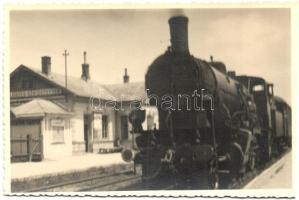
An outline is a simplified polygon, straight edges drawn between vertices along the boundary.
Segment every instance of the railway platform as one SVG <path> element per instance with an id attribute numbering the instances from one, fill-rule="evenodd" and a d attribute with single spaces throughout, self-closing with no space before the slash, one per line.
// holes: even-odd
<path id="1" fill-rule="evenodd" d="M 125 163 L 122 159 L 120 153 L 111 153 L 109 154 L 88 154 L 65 157 L 55 160 L 45 160 L 41 162 L 13 163 L 11 165 L 11 192 L 47 191 L 52 188 L 60 189 L 64 189 L 68 185 L 75 185 L 87 182 L 94 182 L 94 180 L 102 179 L 106 177 L 111 177 L 116 176 L 115 174 L 125 171 L 132 171 L 134 166 L 130 163 Z"/>
<path id="2" fill-rule="evenodd" d="M 262 173 L 247 184 L 244 188 L 245 189 L 283 189 L 292 188 L 292 152 L 290 151 L 280 159 L 267 169 L 262 172 Z"/>
<path id="3" fill-rule="evenodd" d="M 44 176 L 48 175 L 68 173 L 74 171 L 82 171 L 87 170 L 91 168 L 96 168 L 100 167 L 105 168 L 115 165 L 122 165 L 126 164 L 122 159 L 120 153 L 100 154 L 94 154 L 90 153 L 90 154 L 77 155 L 73 156 L 59 158 L 55 160 L 45 160 L 41 162 L 34 162 L 12 163 L 11 166 L 11 180 L 18 179 L 31 178 Z"/>

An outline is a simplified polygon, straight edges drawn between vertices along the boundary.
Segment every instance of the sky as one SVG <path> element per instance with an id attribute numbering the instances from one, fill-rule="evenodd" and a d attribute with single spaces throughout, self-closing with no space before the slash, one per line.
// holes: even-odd
<path id="1" fill-rule="evenodd" d="M 269 82 L 274 83 L 275 94 L 284 98 L 289 104 L 291 100 L 291 68 L 290 9 L 187 9 L 181 10 L 159 9 L 126 9 L 121 10 L 115 9 L 97 10 L 44 10 L 10 11 L 10 65 L 11 71 L 22 64 L 36 68 L 41 68 L 41 57 L 46 55 L 51 57 L 53 72 L 64 74 L 64 60 L 63 53 L 66 48 L 69 53 L 68 60 L 68 75 L 77 77 L 81 77 L 81 65 L 83 61 L 83 52 L 87 51 L 87 61 L 90 65 L 91 80 L 104 84 L 121 83 L 125 68 L 127 67 L 131 82 L 143 81 L 147 69 L 156 57 L 164 53 L 170 43 L 170 38 L 168 22 L 169 17 L 178 14 L 185 14 L 189 19 L 189 50 L 196 57 L 207 60 L 212 54 L 215 60 L 224 62 L 228 70 L 235 70 L 238 75 L 250 75 L 263 77 Z"/>

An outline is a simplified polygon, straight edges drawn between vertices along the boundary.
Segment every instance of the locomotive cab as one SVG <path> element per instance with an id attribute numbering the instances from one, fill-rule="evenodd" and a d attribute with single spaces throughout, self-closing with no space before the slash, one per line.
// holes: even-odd
<path id="1" fill-rule="evenodd" d="M 256 103 L 257 108 L 257 112 L 259 117 L 262 128 L 266 129 L 270 129 L 272 128 L 271 117 L 271 109 L 272 111 L 274 105 L 273 102 L 273 84 L 271 84 L 267 83 L 264 79 L 257 77 L 241 76 L 237 76 L 237 80 L 244 84 L 243 85 L 247 86 L 247 88 L 253 96 L 254 100 Z"/>
<path id="2" fill-rule="evenodd" d="M 257 106 L 257 112 L 261 129 L 262 134 L 258 138 L 260 149 L 260 155 L 264 155 L 259 160 L 270 160 L 273 154 L 272 146 L 273 142 L 274 134 L 274 124 L 276 105 L 275 107 L 274 101 L 273 84 L 267 83 L 263 78 L 248 76 L 237 76 L 238 80 L 245 85 L 253 96 Z"/>

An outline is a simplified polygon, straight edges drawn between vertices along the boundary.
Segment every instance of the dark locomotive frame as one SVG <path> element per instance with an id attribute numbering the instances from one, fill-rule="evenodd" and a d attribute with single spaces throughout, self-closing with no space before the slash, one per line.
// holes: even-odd
<path id="1" fill-rule="evenodd" d="M 195 57 L 189 53 L 188 42 L 188 18 L 184 16 L 175 16 L 169 20 L 171 39 L 171 46 L 149 66 L 145 79 L 145 83 L 150 95 L 158 96 L 158 102 L 149 101 L 149 106 L 158 104 L 159 122 L 159 127 L 152 130 L 143 130 L 141 125 L 145 117 L 145 112 L 138 109 L 131 112 L 130 120 L 133 125 L 134 142 L 133 149 L 127 149 L 122 152 L 123 159 L 129 161 L 133 160 L 135 165 L 142 165 L 142 177 L 145 182 L 155 179 L 169 179 L 177 183 L 191 183 L 197 188 L 224 188 L 226 182 L 240 177 L 248 171 L 254 170 L 258 166 L 264 164 L 274 156 L 281 153 L 286 148 L 291 147 L 291 108 L 282 98 L 274 96 L 273 85 L 262 78 L 251 76 L 236 76 L 235 71 L 227 71 L 224 63 L 215 61 L 212 56 L 209 62 Z M 174 101 L 174 105 L 178 103 L 183 109 L 179 110 L 171 109 L 160 109 L 163 95 L 177 96 L 181 93 L 191 95 L 195 90 L 199 91 L 204 88 L 214 99 L 214 109 L 209 109 L 208 103 L 203 102 L 206 109 L 201 111 L 186 109 L 186 103 Z"/>

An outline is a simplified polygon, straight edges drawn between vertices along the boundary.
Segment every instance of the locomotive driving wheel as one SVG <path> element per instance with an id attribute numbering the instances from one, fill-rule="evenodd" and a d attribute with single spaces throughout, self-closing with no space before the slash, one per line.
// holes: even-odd
<path id="1" fill-rule="evenodd" d="M 252 171 L 255 169 L 255 163 L 256 159 L 255 161 L 255 155 L 253 154 L 251 155 L 250 155 L 248 163 L 248 168 L 251 172 Z"/>
<path id="2" fill-rule="evenodd" d="M 154 179 L 160 175 L 162 170 L 162 166 L 161 159 L 162 151 L 158 149 L 154 149 L 156 150 L 147 150 L 146 154 L 146 158 L 145 160 L 142 164 L 142 179 L 144 182 L 153 180 Z"/>
<path id="3" fill-rule="evenodd" d="M 264 138 L 264 145 L 263 143 L 264 149 L 264 161 L 266 162 L 271 160 L 272 156 L 272 138 L 270 134 L 268 132 L 267 134 Z"/>
<path id="4" fill-rule="evenodd" d="M 160 173 L 161 169 L 161 164 L 156 162 L 149 162 L 147 163 L 142 165 L 142 177 L 143 181 L 148 181 L 152 180 L 157 177 Z"/>
<path id="5" fill-rule="evenodd" d="M 210 164 L 210 168 L 208 174 L 208 185 L 209 189 L 219 189 L 219 179 L 218 170 L 218 166 L 216 162 L 216 160 L 212 160 L 212 162 Z"/>
<path id="6" fill-rule="evenodd" d="M 218 176 L 216 168 L 210 167 L 209 169 L 208 165 L 205 169 L 202 168 L 198 171 L 192 174 L 191 178 L 190 176 L 191 188 L 197 189 L 219 189 L 219 176 Z M 186 185 L 188 184 L 183 184 Z"/>
<path id="7" fill-rule="evenodd" d="M 257 147 L 257 145 L 254 141 L 252 144 L 251 142 L 251 147 L 249 151 L 249 156 L 247 164 L 247 170 L 252 171 L 255 169 L 256 163 L 258 159 L 257 160 L 257 156 L 258 152 L 255 150 L 259 149 Z"/>
<path id="8" fill-rule="evenodd" d="M 210 188 L 213 189 L 218 189 L 219 187 L 219 177 L 217 173 L 217 169 L 215 168 L 211 168 L 210 177 Z"/>

